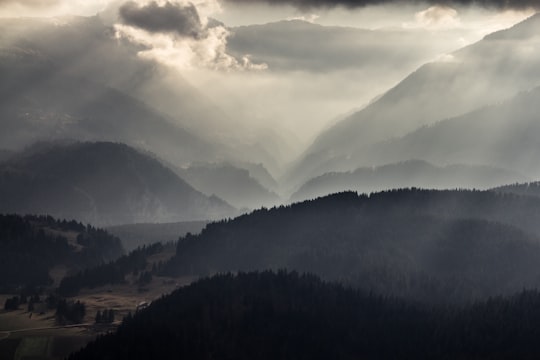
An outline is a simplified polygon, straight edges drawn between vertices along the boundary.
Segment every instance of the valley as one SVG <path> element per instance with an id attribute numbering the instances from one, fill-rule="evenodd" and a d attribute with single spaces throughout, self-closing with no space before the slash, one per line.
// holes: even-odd
<path id="1" fill-rule="evenodd" d="M 305 360 L 328 359 L 539 359 L 540 307 L 540 16 L 536 2 L 338 1 L 147 0 L 0 1 L 0 360 L 171 359 Z"/>

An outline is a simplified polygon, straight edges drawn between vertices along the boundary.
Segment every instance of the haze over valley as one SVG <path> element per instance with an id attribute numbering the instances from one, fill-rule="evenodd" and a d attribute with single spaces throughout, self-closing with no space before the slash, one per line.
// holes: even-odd
<path id="1" fill-rule="evenodd" d="M 152 359 L 156 358 L 314 359 L 449 359 L 538 358 L 540 285 L 540 5 L 536 1 L 208 0 L 0 0 L 0 303 L 0 359 Z"/>

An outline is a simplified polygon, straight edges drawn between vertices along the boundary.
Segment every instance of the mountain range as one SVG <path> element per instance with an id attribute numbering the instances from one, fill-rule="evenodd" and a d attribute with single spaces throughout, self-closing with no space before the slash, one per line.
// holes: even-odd
<path id="1" fill-rule="evenodd" d="M 459 165 L 435 166 L 425 161 L 417 160 L 410 160 L 397 163 L 374 167 L 359 168 L 351 172 L 338 172 L 328 173 L 312 179 L 301 186 L 296 192 L 291 195 L 291 201 L 298 201 L 316 198 L 316 197 L 349 190 L 365 193 L 375 192 L 389 189 L 415 187 L 429 189 L 486 189 L 501 185 L 525 180 L 524 176 L 518 173 L 498 168 L 486 166 Z"/>
<path id="2" fill-rule="evenodd" d="M 457 163 L 472 165 L 497 166 L 520 172 L 524 171 L 530 164 L 512 164 L 517 154 L 534 154 L 535 148 L 532 142 L 520 137 L 534 132 L 533 111 L 537 90 L 533 90 L 540 82 L 538 41 L 537 30 L 540 26 L 540 15 L 535 15 L 508 29 L 486 36 L 483 40 L 442 57 L 437 61 L 425 64 L 363 109 L 357 112 L 320 134 L 300 159 L 291 168 L 285 180 L 291 186 L 298 185 L 310 178 L 334 171 L 351 171 L 362 166 L 384 165 L 392 162 L 420 159 L 443 165 Z M 525 176 L 537 176 L 537 168 L 525 172 Z M 443 133 L 443 127 L 455 127 L 453 132 Z M 412 150 L 403 145 L 396 149 L 398 144 L 408 143 Z M 525 155 L 520 162 L 526 162 L 529 157 Z M 436 157 L 432 152 L 442 154 Z M 507 128 L 515 129 L 508 133 Z M 444 121 L 451 118 L 461 119 Z"/>
<path id="3" fill-rule="evenodd" d="M 14 156 L 0 166 L 0 212 L 7 212 L 49 214 L 62 218 L 74 218 L 95 224 L 106 225 L 145 222 L 162 222 L 215 219 L 235 214 L 234 208 L 216 197 L 208 197 L 195 190 L 171 170 L 160 163 L 155 157 L 141 152 L 122 144 L 106 142 L 74 143 L 42 143 L 29 148 L 25 151 Z"/>
<path id="4" fill-rule="evenodd" d="M 540 260 L 540 227 L 537 221 L 540 211 L 540 198 L 486 191 L 444 191 L 408 189 L 361 195 L 350 192 L 336 194 L 314 200 L 271 209 L 262 209 L 234 219 L 208 224 L 199 235 L 189 235 L 179 241 L 176 255 L 167 265 L 165 274 L 202 276 L 217 273 L 283 268 L 317 274 L 326 279 L 343 281 L 368 291 L 432 302 L 465 301 L 514 292 L 523 288 L 539 286 L 540 274 L 537 265 Z"/>

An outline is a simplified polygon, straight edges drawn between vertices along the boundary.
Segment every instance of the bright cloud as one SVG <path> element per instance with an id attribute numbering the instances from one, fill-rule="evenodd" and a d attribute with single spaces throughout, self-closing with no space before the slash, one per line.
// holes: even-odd
<path id="1" fill-rule="evenodd" d="M 262 70 L 268 67 L 264 64 L 253 64 L 247 55 L 239 59 L 227 54 L 227 39 L 230 34 L 229 30 L 222 24 L 210 21 L 207 14 L 219 10 L 219 4 L 213 0 L 208 2 L 191 3 L 172 1 L 127 2 L 119 8 L 121 23 L 116 25 L 117 36 L 126 38 L 133 42 L 144 45 L 147 49 L 140 52 L 140 55 L 180 69 L 203 68 L 218 70 Z"/>

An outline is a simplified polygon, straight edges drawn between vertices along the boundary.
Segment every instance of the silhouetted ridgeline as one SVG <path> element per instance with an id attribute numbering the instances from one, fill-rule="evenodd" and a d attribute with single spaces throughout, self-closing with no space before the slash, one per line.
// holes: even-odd
<path id="1" fill-rule="evenodd" d="M 286 177 L 291 184 L 300 184 L 311 178 L 333 171 L 351 171 L 361 166 L 373 164 L 385 164 L 414 159 L 421 159 L 437 164 L 489 164 L 502 168 L 517 171 L 531 177 L 538 177 L 539 171 L 536 159 L 540 151 L 534 135 L 538 133 L 537 106 L 540 96 L 540 88 L 516 97 L 518 93 L 535 88 L 540 82 L 540 50 L 533 45 L 525 57 L 521 52 L 522 47 L 537 36 L 540 25 L 540 15 L 536 14 L 516 25 L 487 37 L 478 42 L 447 55 L 449 61 L 434 61 L 423 65 L 366 107 L 321 133 L 306 151 L 304 156 Z"/>
<path id="2" fill-rule="evenodd" d="M 254 178 L 250 174 L 248 170 L 224 163 L 225 164 L 198 164 L 177 170 L 178 175 L 196 189 L 208 195 L 215 195 L 237 208 L 247 208 L 251 209 L 278 204 L 280 199 L 277 195 L 264 187 Z"/>
<path id="3" fill-rule="evenodd" d="M 208 197 L 197 191 L 153 157 L 122 144 L 108 142 L 62 143 L 38 143 L 0 165 L 0 211 L 20 213 L 44 213 L 59 217 L 72 217 L 95 224 L 106 225 L 146 222 L 167 222 L 187 220 L 215 219 L 234 214 L 234 209 L 223 201 L 215 197 Z"/>
<path id="4" fill-rule="evenodd" d="M 337 172 L 327 173 L 318 177 L 311 179 L 301 186 L 291 197 L 294 202 L 313 198 L 342 191 L 357 191 L 361 193 L 377 192 L 389 189 L 415 187 L 430 189 L 486 189 L 503 184 L 526 180 L 523 175 L 502 169 L 488 166 L 450 165 L 442 167 L 420 160 L 411 160 L 375 167 L 363 167 L 350 172 Z"/>
<path id="5" fill-rule="evenodd" d="M 508 298 L 496 298 L 465 307 L 424 307 L 351 289 L 332 283 L 324 283 L 315 276 L 281 272 L 277 273 L 263 272 L 236 275 L 221 275 L 208 279 L 204 279 L 153 302 L 150 307 L 125 320 L 116 333 L 100 337 L 81 351 L 70 356 L 69 360 L 102 359 L 255 359 L 263 360 L 311 359 L 527 359 L 540 357 L 540 344 L 537 340 L 540 317 L 540 295 L 537 291 L 523 292 Z"/>
<path id="6" fill-rule="evenodd" d="M 114 260 L 122 254 L 123 250 L 119 239 L 100 229 L 74 221 L 57 220 L 49 216 L 34 216 L 0 215 L 0 292 L 22 286 L 34 286 L 51 284 L 52 280 L 49 275 L 49 270 L 56 265 L 64 265 L 72 269 L 80 269 L 86 267 L 95 266 L 105 261 Z"/>
<path id="7" fill-rule="evenodd" d="M 176 256 L 166 265 L 165 273 L 176 275 L 208 275 L 216 272 L 243 271 L 284 268 L 317 274 L 326 279 L 341 280 L 378 293 L 399 295 L 425 301 L 458 301 L 517 291 L 525 287 L 540 286 L 540 241 L 536 234 L 540 233 L 540 199 L 477 191 L 435 191 L 411 189 L 383 192 L 365 196 L 350 192 L 337 194 L 284 207 L 258 210 L 231 220 L 209 224 L 199 236 L 187 236 L 179 241 Z"/>

